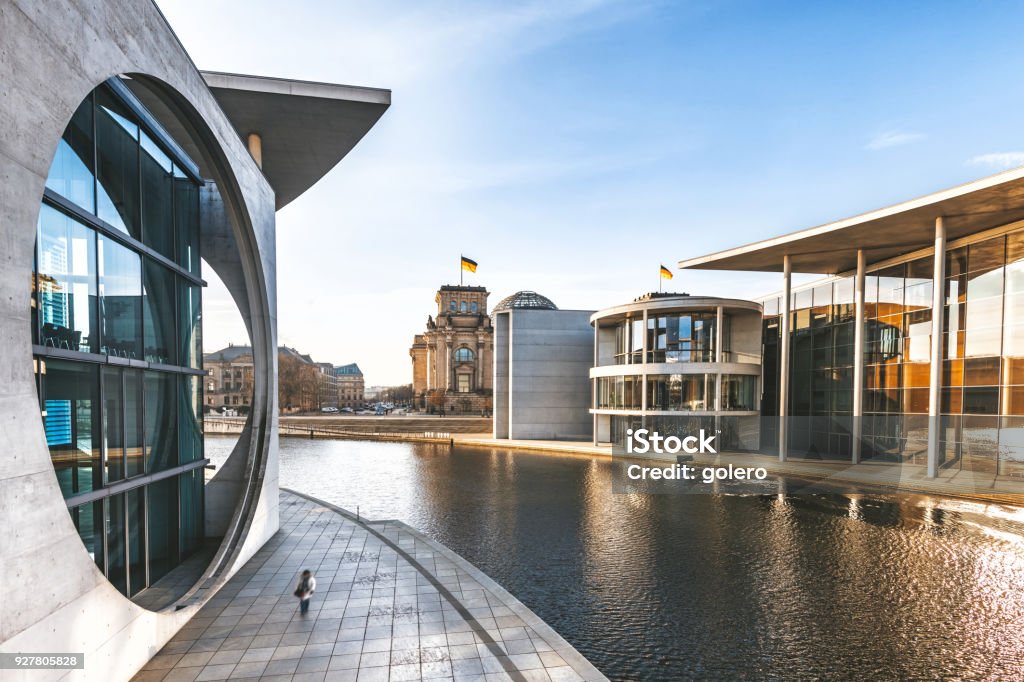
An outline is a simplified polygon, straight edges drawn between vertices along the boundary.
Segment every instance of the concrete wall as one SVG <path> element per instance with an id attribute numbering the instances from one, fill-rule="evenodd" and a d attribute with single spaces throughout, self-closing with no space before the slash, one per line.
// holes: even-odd
<path id="1" fill-rule="evenodd" d="M 80 671 L 4 671 L 4 679 L 126 679 L 139 669 L 278 528 L 277 499 L 275 225 L 273 192 L 156 6 L 148 0 L 107 0 L 103 3 L 48 0 L 0 0 L 0 91 L 0 180 L 0 452 L 0 591 L 0 652 L 84 652 L 87 668 Z M 205 176 L 216 181 L 225 219 L 204 225 L 203 254 L 238 302 L 254 346 L 255 380 L 253 411 L 235 452 L 217 476 L 225 485 L 212 495 L 213 522 L 226 538 L 199 586 L 184 600 L 185 608 L 154 613 L 137 606 L 116 591 L 93 564 L 77 534 L 57 484 L 44 437 L 33 374 L 28 289 L 32 267 L 36 227 L 45 180 L 61 134 L 81 100 L 105 79 L 120 73 L 131 74 L 175 115 Z"/>
<path id="2" fill-rule="evenodd" d="M 498 376 L 496 362 L 495 391 L 495 436 L 513 439 L 558 439 L 591 440 L 593 423 L 589 410 L 591 397 L 588 373 L 593 360 L 593 331 L 589 321 L 591 311 L 576 311 L 513 309 L 495 317 L 508 319 L 508 330 L 496 329 L 495 348 L 509 349 L 508 378 Z M 499 392 L 507 397 L 507 408 L 501 418 L 498 410 Z M 499 421 L 507 422 L 507 429 L 498 427 Z"/>
<path id="3" fill-rule="evenodd" d="M 509 386 L 510 318 L 510 312 L 500 312 L 493 315 L 494 329 L 494 345 L 493 438 L 509 438 Z"/>

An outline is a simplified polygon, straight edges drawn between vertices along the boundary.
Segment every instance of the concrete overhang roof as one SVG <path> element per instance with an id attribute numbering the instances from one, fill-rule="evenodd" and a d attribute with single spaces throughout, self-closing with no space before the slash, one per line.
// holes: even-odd
<path id="1" fill-rule="evenodd" d="M 1024 219 L 1024 166 L 898 204 L 834 222 L 704 256 L 679 261 L 678 267 L 687 269 L 782 272 L 783 256 L 790 255 L 793 272 L 836 274 L 855 270 L 858 249 L 864 249 L 869 264 L 935 245 L 935 218 L 943 216 L 948 241 Z"/>
<path id="2" fill-rule="evenodd" d="M 302 194 L 324 176 L 353 148 L 381 117 L 391 104 L 391 90 L 383 89 L 204 71 L 205 81 L 244 142 L 251 133 L 258 133 L 262 143 L 262 170 L 276 194 L 276 207 L 280 209 Z"/>

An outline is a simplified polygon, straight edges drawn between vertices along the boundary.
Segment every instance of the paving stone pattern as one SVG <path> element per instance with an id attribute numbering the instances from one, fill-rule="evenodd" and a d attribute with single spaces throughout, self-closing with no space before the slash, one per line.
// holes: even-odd
<path id="1" fill-rule="evenodd" d="M 137 681 L 186 682 L 231 679 L 314 681 L 495 680 L 535 681 L 604 680 L 604 676 L 532 612 L 461 557 L 398 521 L 366 523 L 333 506 L 286 491 L 281 492 L 281 529 L 133 679 Z M 315 573 L 318 587 L 307 614 L 301 615 L 293 591 L 303 568 Z"/>

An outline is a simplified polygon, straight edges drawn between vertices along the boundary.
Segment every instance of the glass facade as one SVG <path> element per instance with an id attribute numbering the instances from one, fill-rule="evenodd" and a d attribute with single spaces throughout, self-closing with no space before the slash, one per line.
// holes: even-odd
<path id="1" fill-rule="evenodd" d="M 940 436 L 940 467 L 1024 477 L 1024 230 L 953 246 L 945 253 Z M 933 256 L 927 256 L 868 271 L 865 280 L 865 368 L 861 458 L 878 462 L 926 464 L 932 335 Z M 790 454 L 848 459 L 852 453 L 853 277 L 846 277 L 795 292 L 792 297 L 790 403 L 791 422 L 789 448 Z M 764 302 L 765 386 L 762 411 L 765 416 L 778 415 L 779 299 Z M 777 434 L 766 428 L 761 434 L 766 451 L 776 447 Z"/>
<path id="2" fill-rule="evenodd" d="M 690 436 L 702 429 L 716 433 L 720 446 L 736 451 L 756 451 L 758 447 L 760 347 L 760 310 L 735 305 L 719 307 L 689 308 L 681 297 L 677 308 L 668 306 L 665 297 L 656 297 L 658 307 L 636 309 L 596 319 L 596 355 L 601 374 L 608 374 L 610 367 L 629 365 L 611 375 L 593 377 L 593 409 L 597 437 L 621 445 L 629 428 L 648 428 L 665 435 Z M 647 303 L 645 297 L 635 303 Z"/>
<path id="3" fill-rule="evenodd" d="M 32 333 L 41 412 L 56 477 L 84 546 L 112 584 L 129 597 L 138 594 L 202 545 L 204 525 L 201 354 L 201 286 L 199 260 L 199 183 L 182 170 L 182 161 L 161 142 L 167 134 L 143 125 L 138 104 L 107 83 L 90 94 L 75 113 L 55 153 L 40 212 L 32 292 Z"/>

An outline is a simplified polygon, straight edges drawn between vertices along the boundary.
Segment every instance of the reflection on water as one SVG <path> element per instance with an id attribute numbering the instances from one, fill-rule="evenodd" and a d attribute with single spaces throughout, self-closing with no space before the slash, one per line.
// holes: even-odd
<path id="1" fill-rule="evenodd" d="M 485 571 L 543 618 L 612 679 L 747 678 L 920 678 L 1024 679 L 1024 511 L 936 497 L 848 494 L 728 496 L 722 495 L 612 495 L 609 461 L 591 458 L 417 444 L 281 439 L 281 483 L 375 519 L 399 518 L 448 546 Z M 234 440 L 208 437 L 207 453 L 216 463 L 225 457 Z"/>

